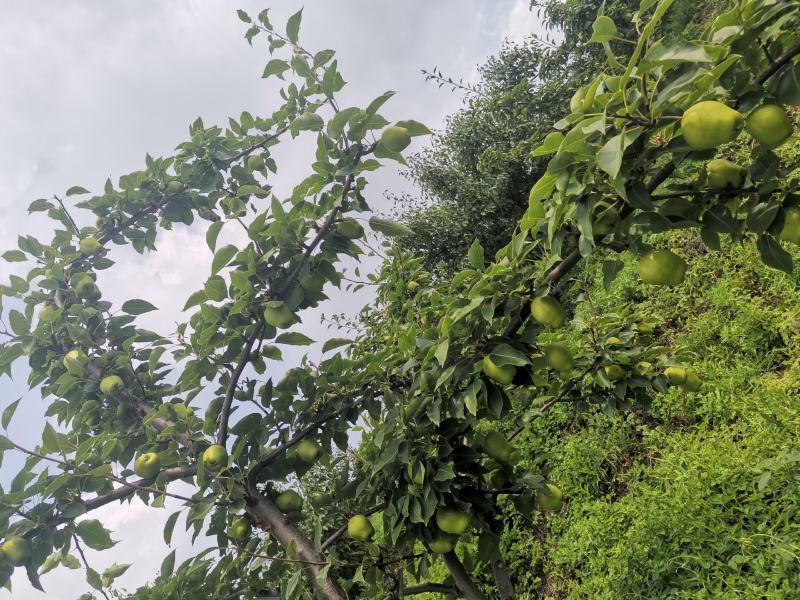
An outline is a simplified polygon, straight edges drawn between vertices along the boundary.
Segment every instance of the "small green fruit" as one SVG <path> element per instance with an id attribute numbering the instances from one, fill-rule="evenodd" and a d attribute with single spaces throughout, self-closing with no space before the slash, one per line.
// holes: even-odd
<path id="1" fill-rule="evenodd" d="M 161 469 L 161 465 L 159 455 L 155 452 L 150 452 L 139 455 L 134 462 L 134 472 L 139 476 L 145 479 L 153 479 L 158 475 Z"/>
<path id="2" fill-rule="evenodd" d="M 611 381 L 618 381 L 624 378 L 627 374 L 626 370 L 622 366 L 614 364 L 616 365 L 610 365 L 605 367 L 605 372 L 608 377 Z"/>
<path id="3" fill-rule="evenodd" d="M 122 391 L 124 387 L 124 381 L 117 375 L 110 375 L 103 378 L 100 383 L 100 391 L 106 395 L 116 394 Z"/>
<path id="4" fill-rule="evenodd" d="M 562 326 L 566 320 L 566 312 L 557 300 L 548 296 L 534 298 L 531 305 L 531 313 L 534 319 L 541 324 L 550 327 L 557 328 Z"/>
<path id="5" fill-rule="evenodd" d="M 262 155 L 258 154 L 249 156 L 247 160 L 247 169 L 252 172 L 253 171 L 259 171 L 265 168 L 265 161 Z"/>
<path id="6" fill-rule="evenodd" d="M 295 316 L 285 303 L 276 301 L 270 303 L 265 307 L 263 315 L 265 322 L 270 325 L 279 329 L 285 329 L 291 326 L 295 320 Z"/>
<path id="7" fill-rule="evenodd" d="M 483 371 L 486 376 L 502 385 L 509 385 L 513 380 L 517 369 L 512 365 L 497 366 L 491 359 L 492 358 L 488 355 L 483 358 Z"/>
<path id="8" fill-rule="evenodd" d="M 336 233 L 348 239 L 358 239 L 364 237 L 364 229 L 355 219 L 347 218 L 336 225 Z"/>
<path id="9" fill-rule="evenodd" d="M 800 208 L 795 207 L 791 207 L 784 210 L 784 224 L 779 236 L 781 240 L 796 244 L 800 244 Z"/>
<path id="10" fill-rule="evenodd" d="M 695 372 L 687 370 L 686 372 L 685 381 L 681 386 L 684 391 L 691 392 L 695 392 L 699 391 L 702 386 L 702 381 L 698 375 Z"/>
<path id="11" fill-rule="evenodd" d="M 59 314 L 58 308 L 54 306 L 50 305 L 45 305 L 40 309 L 38 313 L 38 317 L 41 322 L 53 322 L 58 318 Z"/>
<path id="12" fill-rule="evenodd" d="M 355 515 L 349 519 L 347 529 L 347 535 L 352 539 L 360 541 L 369 541 L 375 533 L 374 527 L 368 518 L 363 515 Z"/>
<path id="13" fill-rule="evenodd" d="M 405 127 L 394 126 L 386 129 L 382 134 L 381 141 L 382 145 L 391 152 L 401 152 L 411 144 L 411 137 L 409 132 Z"/>
<path id="14" fill-rule="evenodd" d="M 455 548 L 458 540 L 457 536 L 443 535 L 437 532 L 433 540 L 427 544 L 430 551 L 436 554 L 446 554 L 453 551 Z"/>
<path id="15" fill-rule="evenodd" d="M 79 244 L 79 248 L 82 254 L 89 255 L 96 253 L 102 246 L 96 238 L 92 237 L 87 237 L 80 240 Z"/>
<path id="16" fill-rule="evenodd" d="M 244 518 L 240 517 L 235 519 L 234 519 L 229 528 L 227 534 L 229 538 L 241 542 L 246 540 L 250 536 L 252 529 L 250 522 Z"/>
<path id="17" fill-rule="evenodd" d="M 226 448 L 219 444 L 213 444 L 204 451 L 202 455 L 202 459 L 205 469 L 215 473 L 227 467 L 228 459 L 228 454 Z"/>
<path id="18" fill-rule="evenodd" d="M 481 451 L 490 457 L 499 462 L 508 464 L 514 462 L 516 457 L 516 450 L 507 440 L 502 434 L 496 431 L 489 431 L 483 438 L 481 445 Z"/>
<path id="19" fill-rule="evenodd" d="M 315 492 L 309 495 L 309 500 L 312 506 L 319 508 L 330 504 L 332 500 L 330 496 L 321 492 Z"/>
<path id="20" fill-rule="evenodd" d="M 72 350 L 65 355 L 63 359 L 63 365 L 71 375 L 78 377 L 83 376 L 86 364 L 88 363 L 88 357 L 80 350 Z"/>
<path id="21" fill-rule="evenodd" d="M 413 280 L 412 280 L 408 282 L 406 286 L 406 290 L 410 293 L 414 293 L 419 287 L 419 283 Z"/>
<path id="22" fill-rule="evenodd" d="M 708 187 L 715 190 L 728 189 L 740 189 L 744 182 L 745 169 L 733 162 L 723 159 L 715 159 L 709 161 L 706 165 L 706 182 Z"/>
<path id="23" fill-rule="evenodd" d="M 574 360 L 572 354 L 565 346 L 558 344 L 553 344 L 546 347 L 544 350 L 545 357 L 550 367 L 560 372 L 565 371 L 569 373 L 572 369 L 574 365 Z"/>
<path id="24" fill-rule="evenodd" d="M 786 142 L 793 132 L 793 124 L 791 119 L 783 108 L 777 105 L 765 105 L 751 112 L 747 119 L 746 127 L 751 136 L 761 145 L 770 149 L 774 149 Z"/>
<path id="25" fill-rule="evenodd" d="M 175 180 L 171 180 L 167 185 L 167 193 L 174 194 L 180 192 L 183 188 L 182 182 Z"/>
<path id="26" fill-rule="evenodd" d="M 303 461 L 307 463 L 313 463 L 317 460 L 321 453 L 321 447 L 315 442 L 311 440 L 302 440 L 297 447 L 297 456 Z"/>
<path id="27" fill-rule="evenodd" d="M 276 497 L 274 502 L 276 507 L 283 513 L 298 512 L 302 510 L 303 504 L 303 498 L 298 493 L 293 490 L 288 490 L 283 492 Z"/>
<path id="28" fill-rule="evenodd" d="M 680 367 L 669 367 L 665 369 L 663 374 L 671 385 L 681 385 L 685 383 L 687 379 L 687 369 Z"/>
<path id="29" fill-rule="evenodd" d="M 681 132 L 687 144 L 693 149 L 698 151 L 716 148 L 720 145 L 735 140 L 744 125 L 744 118 L 742 114 L 718 101 L 701 101 L 686 110 L 681 120 Z"/>
<path id="30" fill-rule="evenodd" d="M 83 299 L 94 301 L 98 300 L 101 296 L 101 293 L 95 282 L 91 277 L 87 275 L 80 279 L 76 285 L 75 290 L 79 297 Z"/>
<path id="31" fill-rule="evenodd" d="M 548 483 L 546 486 L 550 492 L 549 496 L 542 490 L 537 490 L 536 493 L 537 502 L 540 508 L 547 511 L 559 512 L 563 506 L 563 493 L 557 486 Z"/>
<path id="32" fill-rule="evenodd" d="M 653 250 L 641 257 L 638 264 L 638 270 L 641 280 L 647 284 L 663 286 L 672 286 L 679 285 L 684 279 L 687 268 L 687 264 L 682 258 L 668 250 Z"/>
<path id="33" fill-rule="evenodd" d="M 446 507 L 438 510 L 435 517 L 437 526 L 446 533 L 460 535 L 466 532 L 469 527 L 471 518 L 469 514 L 450 507 Z"/>
<path id="34" fill-rule="evenodd" d="M 31 555 L 32 546 L 30 540 L 17 536 L 7 538 L 0 548 L 2 552 L 11 562 L 15 566 L 22 566 L 28 560 Z"/>

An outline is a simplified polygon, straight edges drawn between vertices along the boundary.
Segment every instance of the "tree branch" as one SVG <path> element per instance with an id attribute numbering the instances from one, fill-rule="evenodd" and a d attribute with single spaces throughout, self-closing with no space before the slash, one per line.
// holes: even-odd
<path id="1" fill-rule="evenodd" d="M 488 600 L 483 593 L 475 584 L 469 574 L 467 573 L 455 552 L 451 551 L 443 555 L 443 560 L 457 587 L 461 592 L 466 600 Z"/>
<path id="2" fill-rule="evenodd" d="M 783 66 L 791 61 L 796 55 L 800 54 L 800 41 L 769 64 L 767 68 L 758 75 L 754 81 L 758 84 L 762 84 L 774 74 Z"/>
<path id="3" fill-rule="evenodd" d="M 88 571 L 92 570 L 88 563 L 78 538 L 76 534 L 73 534 L 72 537 L 75 544 L 77 550 L 80 556 L 86 570 Z M 111 600 L 102 585 L 99 590 L 100 592 L 106 600 Z"/>

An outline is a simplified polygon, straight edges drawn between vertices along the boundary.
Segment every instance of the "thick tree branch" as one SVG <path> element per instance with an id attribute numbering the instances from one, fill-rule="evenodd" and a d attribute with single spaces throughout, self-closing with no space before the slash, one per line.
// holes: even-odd
<path id="1" fill-rule="evenodd" d="M 787 64 L 796 56 L 800 53 L 800 41 L 769 64 L 767 68 L 758 75 L 755 80 L 757 84 L 762 84 L 779 70 L 783 66 Z"/>
<path id="2" fill-rule="evenodd" d="M 483 593 L 476 585 L 461 563 L 455 552 L 451 551 L 443 555 L 443 560 L 457 587 L 463 595 L 466 600 L 488 600 Z"/>

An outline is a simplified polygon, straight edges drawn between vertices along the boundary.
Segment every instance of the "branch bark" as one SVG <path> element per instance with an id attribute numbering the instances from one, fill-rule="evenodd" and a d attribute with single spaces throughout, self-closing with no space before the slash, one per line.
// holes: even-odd
<path id="1" fill-rule="evenodd" d="M 463 566 L 455 552 L 451 551 L 443 555 L 443 560 L 455 583 L 457 588 L 463 595 L 466 600 L 488 600 L 483 593 L 476 585 Z"/>

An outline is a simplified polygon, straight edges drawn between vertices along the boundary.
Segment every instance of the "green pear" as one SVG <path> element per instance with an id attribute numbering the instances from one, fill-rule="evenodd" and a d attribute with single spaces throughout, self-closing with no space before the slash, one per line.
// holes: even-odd
<path id="1" fill-rule="evenodd" d="M 707 186 L 711 189 L 719 190 L 724 189 L 740 189 L 744 182 L 745 169 L 733 162 L 723 159 L 715 159 L 709 161 L 706 165 L 706 180 Z"/>
<path id="2" fill-rule="evenodd" d="M 303 503 L 303 498 L 298 493 L 293 490 L 288 490 L 279 494 L 274 501 L 276 507 L 283 513 L 298 512 L 302 509 Z"/>
<path id="3" fill-rule="evenodd" d="M 152 479 L 157 476 L 161 469 L 161 464 L 159 456 L 156 452 L 150 452 L 139 455 L 134 462 L 134 473 L 145 479 Z"/>
<path id="4" fill-rule="evenodd" d="M 79 249 L 82 253 L 86 255 L 90 255 L 95 253 L 103 247 L 96 238 L 90 236 L 84 238 L 80 240 L 79 245 Z"/>
<path id="5" fill-rule="evenodd" d="M 261 154 L 255 154 L 249 156 L 247 160 L 247 170 L 252 172 L 253 171 L 259 171 L 265 168 L 265 160 Z"/>
<path id="6" fill-rule="evenodd" d="M 700 390 L 702 386 L 702 381 L 698 375 L 694 371 L 686 370 L 684 383 L 681 386 L 684 391 L 691 392 L 696 392 Z"/>
<path id="7" fill-rule="evenodd" d="M 534 319 L 541 324 L 550 327 L 557 328 L 562 326 L 566 320 L 566 312 L 557 300 L 548 296 L 534 298 L 531 304 L 531 313 Z"/>
<path id="8" fill-rule="evenodd" d="M 87 275 L 80 279 L 76 285 L 75 290 L 79 297 L 87 300 L 94 301 L 99 300 L 102 295 L 93 278 Z"/>
<path id="9" fill-rule="evenodd" d="M 375 532 L 373 525 L 367 517 L 363 515 L 355 515 L 349 519 L 347 527 L 347 535 L 352 539 L 360 541 L 369 541 L 373 536 Z"/>
<path id="10" fill-rule="evenodd" d="M 181 182 L 177 180 L 171 180 L 167 185 L 167 192 L 170 194 L 174 194 L 179 192 L 184 188 Z"/>
<path id="11" fill-rule="evenodd" d="M 203 452 L 202 457 L 203 464 L 206 469 L 214 473 L 218 472 L 226 467 L 228 462 L 228 454 L 225 447 L 219 444 L 212 444 Z"/>
<path id="12" fill-rule="evenodd" d="M 499 431 L 491 431 L 484 435 L 480 445 L 480 450 L 491 458 L 495 459 L 499 462 L 509 464 L 516 461 L 516 450 Z"/>
<path id="13" fill-rule="evenodd" d="M 753 111 L 747 118 L 746 127 L 751 136 L 761 145 L 769 149 L 774 149 L 786 142 L 793 132 L 793 125 L 792 120 L 781 106 L 775 105 L 764 105 Z"/>
<path id="14" fill-rule="evenodd" d="M 437 526 L 446 533 L 460 535 L 466 532 L 470 525 L 471 517 L 469 513 L 466 513 L 450 507 L 445 507 L 438 510 L 435 517 Z"/>
<path id="15" fill-rule="evenodd" d="M 241 542 L 246 540 L 250 536 L 252 529 L 250 522 L 245 518 L 239 517 L 234 519 L 229 528 L 227 534 L 229 538 Z"/>
<path id="16" fill-rule="evenodd" d="M 71 375 L 79 377 L 84 375 L 85 366 L 88 364 L 89 360 L 85 353 L 80 350 L 72 350 L 65 355 L 63 359 L 63 365 Z"/>
<path id="17" fill-rule="evenodd" d="M 570 372 L 574 365 L 574 360 L 572 354 L 565 346 L 558 344 L 551 344 L 544 349 L 544 353 L 549 366 L 559 372 L 563 371 Z"/>
<path id="18" fill-rule="evenodd" d="M 796 244 L 800 244 L 800 208 L 796 207 L 789 207 L 784 210 L 784 223 L 779 236 L 781 240 Z"/>
<path id="19" fill-rule="evenodd" d="M 610 381 L 618 381 L 625 378 L 627 371 L 621 366 L 616 364 L 614 365 L 605 366 L 604 370 Z"/>
<path id="20" fill-rule="evenodd" d="M 558 487 L 553 484 L 548 483 L 546 486 L 550 493 L 548 494 L 542 490 L 537 489 L 536 494 L 537 503 L 541 509 L 548 511 L 559 512 L 563 506 L 563 493 Z"/>
<path id="21" fill-rule="evenodd" d="M 303 461 L 307 463 L 313 463 L 317 460 L 321 453 L 321 448 L 315 441 L 304 439 L 297 445 L 297 456 Z"/>
<path id="22" fill-rule="evenodd" d="M 55 306 L 47 304 L 40 309 L 38 313 L 38 317 L 41 322 L 52 322 L 58 319 L 59 313 L 59 309 Z"/>
<path id="23" fill-rule="evenodd" d="M 348 218 L 338 223 L 336 227 L 336 233 L 348 239 L 358 239 L 364 236 L 364 229 L 354 218 Z"/>
<path id="24" fill-rule="evenodd" d="M 121 377 L 117 375 L 109 375 L 102 379 L 99 386 L 102 393 L 106 395 L 116 394 L 122 391 L 124 387 L 124 383 Z"/>
<path id="25" fill-rule="evenodd" d="M 507 365 L 499 366 L 494 363 L 489 355 L 486 355 L 483 360 L 483 371 L 486 376 L 502 385 L 509 385 L 513 380 L 517 369 L 512 365 Z"/>
<path id="26" fill-rule="evenodd" d="M 30 540 L 19 536 L 13 536 L 6 539 L 0 548 L 4 556 L 7 557 L 14 566 L 21 566 L 30 558 L 32 547 Z"/>
<path id="27" fill-rule="evenodd" d="M 444 535 L 439 532 L 437 532 L 428 544 L 428 548 L 435 554 L 446 554 L 453 551 L 455 548 L 458 540 L 458 536 Z"/>
<path id="28" fill-rule="evenodd" d="M 687 144 L 696 151 L 712 149 L 736 139 L 744 124 L 744 118 L 742 114 L 718 101 L 701 101 L 686 110 L 681 120 L 681 132 Z"/>
<path id="29" fill-rule="evenodd" d="M 667 380 L 671 385 L 681 385 L 685 383 L 687 379 L 687 369 L 680 367 L 669 367 L 664 370 L 663 374 Z"/>
<path id="30" fill-rule="evenodd" d="M 412 280 L 407 283 L 406 288 L 407 292 L 414 293 L 419 287 L 419 283 L 413 280 Z"/>
<path id="31" fill-rule="evenodd" d="M 381 144 L 387 149 L 392 152 L 401 152 L 411 144 L 411 136 L 407 128 L 396 126 L 387 128 L 382 134 L 381 139 Z"/>
<path id="32" fill-rule="evenodd" d="M 673 286 L 678 285 L 683 281 L 687 268 L 687 264 L 682 258 L 668 250 L 653 250 L 641 257 L 638 264 L 638 270 L 641 280 L 647 284 L 663 286 Z"/>
<path id="33" fill-rule="evenodd" d="M 291 326 L 295 320 L 295 316 L 286 303 L 278 301 L 271 301 L 266 306 L 263 313 L 264 320 L 268 324 L 279 329 L 285 329 Z"/>

